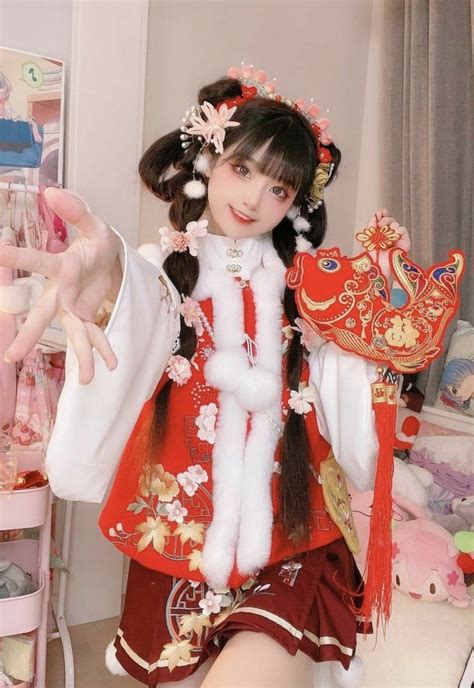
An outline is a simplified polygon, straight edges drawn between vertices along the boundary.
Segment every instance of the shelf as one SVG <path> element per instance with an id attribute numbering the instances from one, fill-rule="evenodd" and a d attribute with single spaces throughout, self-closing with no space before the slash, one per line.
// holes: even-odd
<path id="1" fill-rule="evenodd" d="M 0 492 L 0 530 L 19 529 L 41 526 L 46 522 L 48 513 L 49 485 L 38 488 L 31 488 L 23 490 L 16 490 L 9 492 Z"/>
<path id="2" fill-rule="evenodd" d="M 43 595 L 45 586 L 44 575 L 42 577 L 42 584 L 38 590 L 28 595 L 0 600 L 0 636 L 6 636 L 27 633 L 39 628 L 42 619 Z"/>

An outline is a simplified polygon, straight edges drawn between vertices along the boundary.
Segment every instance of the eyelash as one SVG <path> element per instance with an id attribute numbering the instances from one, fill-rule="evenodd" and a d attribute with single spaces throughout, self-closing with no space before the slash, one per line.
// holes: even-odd
<path id="1" fill-rule="evenodd" d="M 234 164 L 232 166 L 238 175 L 241 176 L 245 177 L 247 175 L 242 175 L 239 171 L 239 169 L 244 169 L 248 171 L 246 172 L 249 172 L 249 168 L 242 164 Z M 282 200 L 287 200 L 285 199 L 289 196 L 288 195 L 286 191 L 283 187 L 277 186 L 272 187 L 272 189 L 276 189 L 274 188 L 280 189 L 284 192 L 284 195 L 273 194 L 277 197 Z"/>

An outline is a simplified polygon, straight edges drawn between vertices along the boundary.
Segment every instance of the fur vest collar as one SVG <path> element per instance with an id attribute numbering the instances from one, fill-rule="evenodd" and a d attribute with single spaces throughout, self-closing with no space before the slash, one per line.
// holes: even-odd
<path id="1" fill-rule="evenodd" d="M 268 236 L 236 241 L 209 234 L 200 245 L 200 276 L 192 296 L 198 301 L 212 298 L 214 351 L 206 363 L 204 373 L 208 384 L 219 391 L 219 419 L 213 452 L 214 518 L 207 531 L 203 553 L 203 572 L 209 584 L 216 588 L 225 587 L 235 561 L 241 575 L 250 575 L 265 565 L 270 554 L 272 530 L 271 474 L 279 435 L 277 428 L 281 424 L 282 362 L 281 341 L 282 309 L 281 300 L 284 288 L 285 269 Z M 242 287 L 236 277 L 249 281 L 255 305 L 256 333 L 251 356 L 247 355 L 244 345 L 248 338 L 245 332 Z M 249 419 L 251 430 L 247 433 Z"/>

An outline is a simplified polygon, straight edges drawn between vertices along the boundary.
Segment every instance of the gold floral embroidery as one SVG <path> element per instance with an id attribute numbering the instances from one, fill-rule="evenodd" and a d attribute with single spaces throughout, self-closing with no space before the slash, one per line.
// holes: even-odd
<path id="1" fill-rule="evenodd" d="M 144 468 L 139 480 L 139 486 L 142 496 L 147 497 L 151 494 L 158 497 L 161 501 L 167 502 L 171 502 L 175 496 L 179 494 L 179 486 L 174 476 L 165 470 L 162 464 L 151 465 L 147 464 Z"/>
<path id="2" fill-rule="evenodd" d="M 191 553 L 188 556 L 189 562 L 188 566 L 190 571 L 193 571 L 199 569 L 202 573 L 202 554 L 201 550 L 193 549 Z"/>
<path id="3" fill-rule="evenodd" d="M 208 615 L 198 614 L 195 612 L 191 612 L 190 614 L 184 615 L 180 618 L 179 625 L 179 636 L 186 635 L 191 632 L 198 634 L 206 627 L 209 628 L 213 625 Z"/>
<path id="4" fill-rule="evenodd" d="M 392 323 L 392 327 L 385 332 L 385 337 L 389 345 L 395 347 L 413 347 L 420 335 L 419 331 L 414 328 L 410 319 L 408 318 L 403 318 L 399 315 L 395 315 L 390 321 Z"/>
<path id="5" fill-rule="evenodd" d="M 192 520 L 188 523 L 184 522 L 184 523 L 178 525 L 175 529 L 173 535 L 177 536 L 179 535 L 182 543 L 184 544 L 189 540 L 197 544 L 197 543 L 202 544 L 204 540 L 204 527 L 203 525 Z"/>
<path id="6" fill-rule="evenodd" d="M 170 535 L 170 531 L 168 525 L 162 521 L 160 517 L 155 518 L 151 517 L 147 517 L 146 522 L 141 523 L 136 526 L 135 530 L 143 534 L 138 543 L 137 548 L 139 552 L 143 551 L 151 542 L 155 550 L 159 553 L 163 552 L 166 542 L 166 538 Z"/>
<path id="7" fill-rule="evenodd" d="M 160 656 L 160 660 L 167 660 L 170 672 L 172 672 L 177 665 L 181 661 L 188 665 L 191 661 L 191 652 L 194 648 L 188 640 L 179 640 L 173 639 L 171 643 L 166 643 Z"/>

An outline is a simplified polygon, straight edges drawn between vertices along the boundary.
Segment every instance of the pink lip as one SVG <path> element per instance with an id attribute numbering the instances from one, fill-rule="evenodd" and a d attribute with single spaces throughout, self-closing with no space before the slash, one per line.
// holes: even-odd
<path id="1" fill-rule="evenodd" d="M 231 207 L 233 206 L 229 206 L 230 209 L 233 217 L 237 221 L 244 224 L 248 224 L 254 222 L 255 220 L 251 218 L 243 219 L 245 218 L 240 215 L 238 215 L 236 211 Z"/>
<path id="2" fill-rule="evenodd" d="M 412 598 L 416 599 L 420 599 L 422 596 L 421 594 L 412 592 L 409 592 L 409 594 Z"/>

